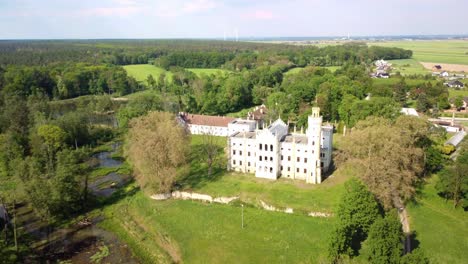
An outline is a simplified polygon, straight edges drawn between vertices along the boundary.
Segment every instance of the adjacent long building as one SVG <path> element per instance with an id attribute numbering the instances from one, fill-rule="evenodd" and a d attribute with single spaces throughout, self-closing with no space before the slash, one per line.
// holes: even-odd
<path id="1" fill-rule="evenodd" d="M 305 180 L 308 183 L 319 184 L 322 180 L 322 173 L 329 169 L 331 162 L 333 127 L 329 125 L 323 125 L 322 117 L 318 107 L 312 108 L 312 115 L 308 117 L 308 128 L 305 133 L 288 132 L 288 126 L 280 118 L 267 127 L 262 129 L 257 128 L 246 131 L 236 131 L 228 137 L 228 170 L 237 171 L 247 173 L 255 173 L 256 177 L 276 180 L 280 177 Z"/>

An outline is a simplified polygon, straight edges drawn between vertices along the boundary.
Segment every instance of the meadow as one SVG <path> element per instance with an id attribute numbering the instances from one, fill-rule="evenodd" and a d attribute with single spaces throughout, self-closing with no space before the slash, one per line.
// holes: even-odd
<path id="1" fill-rule="evenodd" d="M 173 76 L 172 72 L 168 71 L 163 68 L 148 64 L 141 64 L 137 65 L 126 65 L 122 67 L 128 72 L 126 73 L 133 77 L 138 81 L 146 84 L 147 76 L 152 75 L 157 82 L 159 76 L 164 73 L 166 76 L 166 81 L 172 81 L 172 76 Z M 189 68 L 185 69 L 192 72 L 199 76 L 203 74 L 208 75 L 227 74 L 229 71 L 222 69 L 209 69 L 193 68 Z"/>
<path id="2" fill-rule="evenodd" d="M 126 241 L 132 249 L 146 263 L 172 263 L 176 262 L 199 263 L 315 263 L 325 259 L 327 239 L 331 230 L 330 226 L 334 223 L 334 218 L 318 218 L 267 211 L 250 207 L 244 207 L 244 228 L 242 228 L 242 206 L 207 204 L 198 202 L 174 200 L 164 201 L 154 201 L 139 191 L 106 209 L 104 213 L 109 217 L 100 225 L 114 232 L 122 239 Z"/>
<path id="3" fill-rule="evenodd" d="M 468 41 L 458 40 L 433 40 L 429 41 L 400 41 L 378 42 L 370 42 L 368 45 L 388 47 L 395 47 L 412 50 L 413 52 L 413 58 L 417 61 L 426 62 L 443 63 L 468 65 Z"/>
<path id="4" fill-rule="evenodd" d="M 461 208 L 454 208 L 452 201 L 446 201 L 437 195 L 435 188 L 435 183 L 438 177 L 435 175 L 430 179 L 416 198 L 416 202 L 409 205 L 408 209 L 410 217 L 410 224 L 411 230 L 415 230 L 416 234 L 416 238 L 419 242 L 419 246 L 431 260 L 432 263 L 465 263 L 468 258 L 468 223 L 467 213 Z"/>
<path id="5" fill-rule="evenodd" d="M 423 75 L 432 73 L 431 72 L 431 71 L 424 68 L 417 60 L 413 59 L 403 59 L 399 60 L 389 60 L 389 63 L 391 63 L 393 68 L 392 73 L 400 72 L 401 75 L 412 75 L 419 74 Z"/>

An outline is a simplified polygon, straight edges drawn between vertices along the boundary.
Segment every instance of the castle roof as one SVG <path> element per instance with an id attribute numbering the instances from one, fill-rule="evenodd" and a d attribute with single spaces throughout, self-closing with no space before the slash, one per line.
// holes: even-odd
<path id="1" fill-rule="evenodd" d="M 307 136 L 305 135 L 293 134 L 289 134 L 284 136 L 283 136 L 280 142 L 291 143 L 294 141 L 297 144 L 307 144 L 308 140 Z"/>
<path id="2" fill-rule="evenodd" d="M 229 123 L 235 120 L 236 120 L 236 118 L 223 116 L 217 116 L 201 115 L 184 113 L 181 117 L 182 117 L 184 121 L 188 124 L 196 125 L 211 126 L 223 127 L 227 127 Z"/>

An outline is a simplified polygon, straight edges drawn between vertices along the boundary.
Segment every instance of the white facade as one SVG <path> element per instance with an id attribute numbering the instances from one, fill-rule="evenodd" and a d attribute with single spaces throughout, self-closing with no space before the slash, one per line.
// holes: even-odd
<path id="1" fill-rule="evenodd" d="M 329 169 L 331 162 L 333 126 L 322 126 L 322 118 L 319 114 L 319 108 L 313 108 L 312 114 L 308 119 L 308 130 L 304 133 L 289 133 L 287 125 L 280 119 L 277 120 L 269 126 L 261 130 L 257 129 L 249 131 L 238 131 L 231 135 L 228 140 L 229 151 L 228 152 L 228 169 L 241 172 L 250 173 L 255 173 L 256 177 L 276 180 L 279 176 L 284 177 L 304 180 L 308 183 L 321 183 L 322 179 L 322 171 L 325 172 Z"/>
<path id="2" fill-rule="evenodd" d="M 220 126 L 199 125 L 195 124 L 188 124 L 188 128 L 189 128 L 191 134 L 196 135 L 205 135 L 222 136 L 226 137 L 230 135 L 228 127 Z"/>

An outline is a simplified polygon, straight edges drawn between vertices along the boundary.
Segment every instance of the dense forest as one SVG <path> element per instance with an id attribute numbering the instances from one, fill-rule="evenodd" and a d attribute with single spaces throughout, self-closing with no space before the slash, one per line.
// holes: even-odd
<path id="1" fill-rule="evenodd" d="M 161 111 L 175 113 L 179 111 L 217 115 L 238 112 L 242 114 L 254 105 L 265 104 L 269 110 L 269 119 L 280 117 L 304 127 L 313 104 L 320 107 L 326 122 L 336 122 L 339 132 L 345 126 L 351 127 L 370 116 L 376 116 L 397 122 L 401 107 L 414 100 L 419 111 L 435 115 L 438 109 L 448 108 L 448 90 L 443 84 L 425 76 L 418 76 L 419 83 L 398 76 L 398 81 L 391 84 L 376 84 L 369 76 L 371 62 L 377 59 L 403 59 L 412 57 L 412 51 L 395 48 L 371 47 L 358 43 L 324 47 L 214 41 L 146 40 L 72 40 L 68 41 L 0 41 L 0 183 L 10 183 L 0 187 L 0 204 L 6 204 L 13 213 L 19 203 L 28 203 L 41 219 L 52 226 L 94 208 L 97 202 L 89 196 L 88 180 L 95 165 L 92 158 L 96 147 L 128 131 L 130 121 L 151 111 Z M 137 82 L 120 66 L 127 64 L 152 64 L 169 70 L 171 77 L 149 75 L 146 82 Z M 25 243 L 11 247 L 17 235 L 3 229 L 0 245 L 0 254 L 10 254 L 9 262 L 16 262 L 31 253 Z M 438 143 L 429 140 L 422 145 L 429 164 L 423 171 L 429 173 L 441 169 L 442 160 Z M 228 74 L 195 74 L 185 68 L 223 68 Z M 119 122 L 105 125 L 95 120 L 103 116 L 114 116 Z M 294 67 L 305 67 L 297 73 L 285 74 Z M 342 66 L 333 72 L 325 66 Z M 454 197 L 447 189 L 444 193 L 447 197 Z"/>

